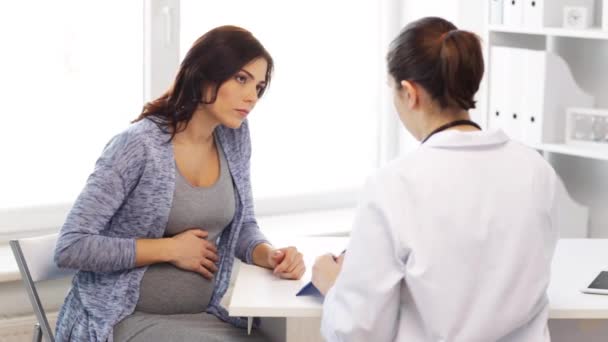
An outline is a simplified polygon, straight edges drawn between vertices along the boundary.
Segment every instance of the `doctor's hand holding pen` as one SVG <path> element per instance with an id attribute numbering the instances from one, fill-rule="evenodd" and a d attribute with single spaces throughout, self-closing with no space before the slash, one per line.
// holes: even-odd
<path id="1" fill-rule="evenodd" d="M 326 254 L 319 257 L 316 260 L 312 270 L 312 284 L 325 296 L 334 284 L 341 270 L 346 251 L 344 251 L 337 257 L 332 254 Z"/>

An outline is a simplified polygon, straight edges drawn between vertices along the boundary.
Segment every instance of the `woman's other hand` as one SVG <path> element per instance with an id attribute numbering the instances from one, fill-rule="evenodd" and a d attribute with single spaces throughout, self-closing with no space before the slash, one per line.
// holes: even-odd
<path id="1" fill-rule="evenodd" d="M 273 270 L 273 274 L 281 278 L 299 280 L 304 274 L 306 269 L 305 266 L 302 253 L 299 252 L 296 247 L 291 246 L 289 247 L 275 249 L 270 252 L 268 256 L 268 263 Z"/>

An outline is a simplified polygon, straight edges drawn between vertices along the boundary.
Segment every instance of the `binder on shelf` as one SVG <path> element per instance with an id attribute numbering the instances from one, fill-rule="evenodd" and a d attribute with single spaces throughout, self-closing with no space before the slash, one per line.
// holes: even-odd
<path id="1" fill-rule="evenodd" d="M 503 23 L 503 0 L 489 0 L 490 2 L 490 17 L 489 15 L 490 20 L 490 24 L 495 25 L 502 25 Z"/>
<path id="2" fill-rule="evenodd" d="M 522 67 L 523 73 L 527 78 L 523 85 L 523 93 L 522 100 L 525 105 L 523 112 L 522 128 L 523 139 L 524 143 L 533 145 L 542 143 L 544 116 L 544 109 L 545 87 L 547 75 L 546 57 L 547 53 L 545 51 L 523 50 L 523 52 L 526 56 Z"/>
<path id="3" fill-rule="evenodd" d="M 523 25 L 530 28 L 541 28 L 544 26 L 545 12 L 545 0 L 524 0 L 523 9 Z"/>
<path id="4" fill-rule="evenodd" d="M 507 68 L 506 85 L 510 94 L 506 99 L 506 115 L 503 119 L 503 124 L 505 124 L 505 132 L 514 140 L 523 141 L 523 128 L 522 121 L 525 108 L 525 104 L 523 100 L 524 96 L 524 87 L 522 87 L 522 76 L 525 75 L 523 67 L 525 64 L 525 57 L 524 50 L 520 49 L 507 49 L 507 57 L 512 68 Z"/>
<path id="5" fill-rule="evenodd" d="M 501 128 L 511 139 L 520 141 L 524 140 L 522 123 L 525 103 L 523 102 L 524 94 L 522 76 L 526 74 L 522 68 L 525 64 L 525 56 L 522 49 L 518 49 L 503 47 L 492 47 L 491 51 L 490 80 L 490 111 L 488 121 L 489 128 Z"/>
<path id="6" fill-rule="evenodd" d="M 524 0 L 503 0 L 503 24 L 506 26 L 517 27 L 521 27 L 523 23 L 523 8 Z"/>
<path id="7" fill-rule="evenodd" d="M 562 143 L 565 139 L 564 135 L 566 119 L 566 108 L 575 106 L 592 107 L 595 99 L 590 95 L 585 93 L 576 83 L 566 62 L 558 55 L 542 50 L 533 50 L 495 46 L 491 48 L 490 79 L 490 108 L 488 122 L 490 128 L 501 127 L 511 138 L 532 146 L 544 143 Z"/>
<path id="8" fill-rule="evenodd" d="M 501 47 L 492 47 L 490 51 L 490 60 L 491 62 L 489 66 L 490 88 L 488 121 L 488 128 L 501 128 L 508 134 L 506 127 L 506 121 L 509 96 L 510 92 L 508 85 L 509 59 L 509 55 L 505 49 Z"/>

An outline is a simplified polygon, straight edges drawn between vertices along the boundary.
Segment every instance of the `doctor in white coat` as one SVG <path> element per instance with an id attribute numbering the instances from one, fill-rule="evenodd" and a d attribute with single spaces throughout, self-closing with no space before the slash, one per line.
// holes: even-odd
<path id="1" fill-rule="evenodd" d="M 321 331 L 327 341 L 343 341 L 530 342 L 549 341 L 547 288 L 550 277 L 550 265 L 557 240 L 555 209 L 556 174 L 538 153 L 510 139 L 500 130 L 481 131 L 469 117 L 468 110 L 475 107 L 474 97 L 482 78 L 484 67 L 479 38 L 472 33 L 459 30 L 451 23 L 439 18 L 425 18 L 408 25 L 392 43 L 387 57 L 388 69 L 394 91 L 394 103 L 405 128 L 422 143 L 413 153 L 392 162 L 368 180 L 356 217 L 348 249 L 344 257 L 324 256 L 318 258 L 313 268 L 313 282 L 325 295 Z"/>

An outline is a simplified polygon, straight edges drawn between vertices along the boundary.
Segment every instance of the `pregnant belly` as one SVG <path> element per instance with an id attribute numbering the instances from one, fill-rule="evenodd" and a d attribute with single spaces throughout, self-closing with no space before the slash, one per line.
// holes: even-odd
<path id="1" fill-rule="evenodd" d="M 201 275 L 197 273 L 182 270 L 168 263 L 161 263 L 159 264 L 150 265 L 144 274 L 140 287 L 140 296 L 135 310 L 148 313 L 159 314 L 176 314 L 197 313 L 204 312 L 212 295 L 215 283 L 215 278 L 208 280 Z"/>

